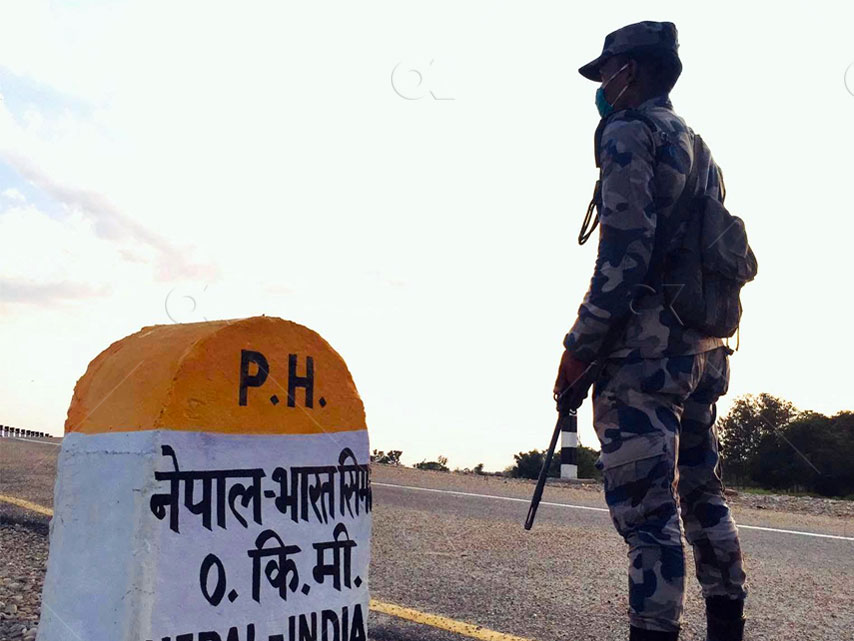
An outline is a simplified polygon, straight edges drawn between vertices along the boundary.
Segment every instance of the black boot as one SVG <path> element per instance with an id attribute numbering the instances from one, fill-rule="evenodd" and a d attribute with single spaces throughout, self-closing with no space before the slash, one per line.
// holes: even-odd
<path id="1" fill-rule="evenodd" d="M 629 641 L 678 641 L 679 631 L 665 632 L 663 631 L 651 630 L 630 626 L 630 634 Z"/>
<path id="2" fill-rule="evenodd" d="M 706 641 L 743 641 L 743 632 L 745 621 L 743 613 L 744 599 L 733 599 L 721 596 L 705 598 L 706 604 L 707 632 Z"/>

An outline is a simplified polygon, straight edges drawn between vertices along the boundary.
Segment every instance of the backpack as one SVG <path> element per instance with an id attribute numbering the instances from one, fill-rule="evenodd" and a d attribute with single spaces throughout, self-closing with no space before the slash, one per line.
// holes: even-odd
<path id="1" fill-rule="evenodd" d="M 743 310 L 740 298 L 740 289 L 757 275 L 757 260 L 747 240 L 744 222 L 724 208 L 725 190 L 722 173 L 718 170 L 722 196 L 720 201 L 704 194 L 696 195 L 700 160 L 708 150 L 700 135 L 694 133 L 694 160 L 683 191 L 676 204 L 667 225 L 658 224 L 646 282 L 655 291 L 662 291 L 664 300 L 680 324 L 714 337 L 729 338 L 737 332 Z M 579 237 L 579 244 L 586 242 L 598 222 L 598 209 L 601 203 L 601 178 L 597 182 Z M 639 111 L 623 110 L 618 113 L 625 117 L 642 120 L 654 133 L 659 129 L 654 121 Z M 601 134 L 608 118 L 601 121 L 594 137 L 594 152 L 598 168 Z M 684 222 L 686 231 L 678 246 L 673 246 L 675 233 Z M 597 209 L 597 214 L 590 227 L 594 204 Z"/>
<path id="2" fill-rule="evenodd" d="M 666 302 L 679 323 L 713 337 L 728 338 L 735 334 L 739 326 L 743 309 L 740 297 L 741 288 L 756 277 L 758 269 L 756 257 L 748 242 L 744 223 L 741 218 L 730 213 L 724 205 L 725 191 L 722 174 L 718 168 L 718 178 L 721 184 L 721 200 L 704 194 L 696 195 L 698 168 L 708 149 L 699 134 L 694 134 L 694 162 L 685 187 L 668 225 L 669 238 L 659 243 L 659 252 L 652 264 L 652 277 L 658 279 Z M 676 248 L 664 247 L 684 221 L 685 232 L 680 244 Z"/>

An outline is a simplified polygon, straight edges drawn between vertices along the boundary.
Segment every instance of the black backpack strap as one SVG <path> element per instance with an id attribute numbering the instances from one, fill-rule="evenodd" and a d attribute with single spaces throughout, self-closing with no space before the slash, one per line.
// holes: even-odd
<path id="1" fill-rule="evenodd" d="M 704 150 L 704 145 L 701 136 L 695 132 L 693 142 L 693 158 L 691 167 L 682 191 L 673 209 L 673 213 L 668 221 L 667 230 L 663 222 L 656 225 L 656 231 L 653 251 L 648 269 L 646 283 L 657 290 L 663 277 L 663 269 L 667 253 L 667 247 L 670 235 L 677 230 L 681 222 L 690 217 L 693 210 L 689 203 L 696 197 L 700 160 Z"/>

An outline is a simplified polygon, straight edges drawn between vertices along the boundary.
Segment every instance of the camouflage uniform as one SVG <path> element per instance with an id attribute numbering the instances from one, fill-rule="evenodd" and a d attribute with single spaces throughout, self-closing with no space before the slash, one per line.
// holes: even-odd
<path id="1" fill-rule="evenodd" d="M 630 314 L 624 338 L 609 352 L 611 357 L 627 356 L 660 357 L 666 355 L 701 353 L 722 346 L 722 339 L 703 335 L 694 329 L 683 327 L 664 299 L 664 289 L 679 285 L 666 283 L 660 291 L 654 291 L 645 282 L 652 254 L 656 227 L 668 220 L 686 182 L 693 160 L 693 132 L 675 111 L 667 94 L 648 99 L 635 108 L 658 125 L 655 133 L 644 122 L 618 112 L 611 117 L 602 132 L 599 160 L 601 171 L 601 187 L 598 207 L 600 226 L 598 252 L 594 273 L 578 314 L 578 319 L 565 337 L 564 346 L 581 360 L 589 362 L 596 359 L 612 320 Z M 711 154 L 706 154 L 705 166 L 699 167 L 697 190 L 721 200 L 722 193 L 718 167 Z M 674 244 L 684 230 L 683 224 L 674 235 Z"/>
<path id="2" fill-rule="evenodd" d="M 646 283 L 657 227 L 669 219 L 686 181 L 693 159 L 693 132 L 675 112 L 667 94 L 650 98 L 635 108 L 657 124 L 656 130 L 622 110 L 611 115 L 603 128 L 598 159 L 601 172 L 599 245 L 594 272 L 576 321 L 564 339 L 564 347 L 580 360 L 590 362 L 598 356 L 611 323 L 629 314 L 626 330 L 610 352 L 605 370 L 593 387 L 594 426 L 602 448 L 597 466 L 603 472 L 606 499 L 615 527 L 629 545 L 629 613 L 631 625 L 650 630 L 674 631 L 680 628 L 684 589 L 683 530 L 693 548 L 696 571 L 704 596 L 745 597 L 747 591 L 738 536 L 716 470 L 718 455 L 714 425 L 716 400 L 728 390 L 730 349 L 721 340 L 682 326 L 661 295 Z M 607 36 L 602 56 L 579 70 L 583 75 L 599 81 L 597 66 L 608 56 L 671 37 L 673 51 L 677 48 L 675 29 L 671 23 L 637 23 Z M 721 199 L 722 191 L 717 164 L 707 152 L 705 165 L 699 168 L 697 190 Z M 672 231 L 675 243 L 685 227 Z"/>
<path id="3" fill-rule="evenodd" d="M 594 426 L 602 448 L 597 466 L 603 471 L 606 501 L 616 528 L 629 545 L 629 611 L 631 623 L 637 627 L 666 631 L 680 628 L 685 576 L 681 521 L 687 539 L 693 548 L 696 571 L 704 596 L 746 597 L 745 577 L 737 531 L 723 494 L 722 482 L 716 471 L 718 452 L 714 429 L 715 401 L 728 390 L 729 370 L 727 347 L 699 353 L 651 358 L 636 356 L 610 360 L 593 389 Z"/>

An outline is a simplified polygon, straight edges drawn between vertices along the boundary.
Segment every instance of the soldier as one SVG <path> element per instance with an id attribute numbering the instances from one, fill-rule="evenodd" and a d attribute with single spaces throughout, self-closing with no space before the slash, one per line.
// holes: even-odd
<path id="1" fill-rule="evenodd" d="M 597 133 L 597 159 L 601 172 L 596 204 L 600 223 L 598 251 L 594 272 L 576 320 L 564 339 L 564 348 L 554 392 L 559 392 L 576 380 L 592 360 L 607 355 L 606 367 L 593 385 L 593 424 L 602 448 L 596 465 L 603 473 L 606 500 L 615 528 L 629 545 L 629 605 L 630 641 L 678 639 L 684 598 L 683 532 L 692 546 L 696 572 L 706 603 L 708 641 L 742 640 L 744 622 L 743 605 L 747 590 L 738 533 L 725 498 L 718 470 L 715 401 L 728 390 L 730 348 L 721 340 L 685 326 L 665 301 L 653 249 L 660 242 L 672 242 L 685 227 L 670 229 L 667 225 L 692 168 L 694 131 L 674 111 L 668 95 L 682 71 L 674 23 L 645 21 L 618 29 L 605 38 L 602 55 L 579 69 L 582 76 L 600 83 L 595 102 L 602 118 Z M 695 193 L 724 198 L 720 169 L 706 148 L 699 161 Z M 618 340 L 605 340 L 611 330 Z"/>

